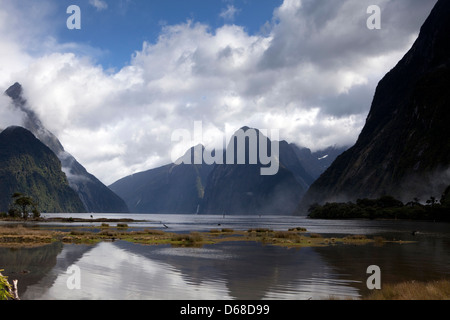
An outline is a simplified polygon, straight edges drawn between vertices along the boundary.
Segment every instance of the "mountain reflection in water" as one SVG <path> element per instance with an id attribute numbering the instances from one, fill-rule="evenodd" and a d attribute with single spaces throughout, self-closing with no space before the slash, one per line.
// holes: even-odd
<path id="1" fill-rule="evenodd" d="M 388 283 L 413 280 L 424 281 L 443 279 L 450 276 L 450 231 L 447 224 L 382 221 L 322 221 L 293 218 L 282 219 L 278 217 L 257 220 L 265 226 L 283 230 L 290 226 L 302 226 L 313 232 L 318 232 L 328 237 L 332 235 L 365 234 L 372 236 L 383 236 L 388 239 L 416 240 L 410 244 L 359 245 L 340 245 L 316 248 L 291 249 L 248 242 L 231 242 L 205 246 L 201 248 L 179 248 L 168 246 L 147 246 L 120 241 L 114 242 L 103 242 L 96 245 L 64 245 L 57 243 L 38 248 L 20 249 L 0 248 L 0 267 L 5 270 L 4 274 L 19 281 L 19 292 L 22 299 L 59 299 L 77 300 L 81 299 L 190 300 L 248 300 L 271 299 L 299 300 L 339 298 L 359 298 L 366 293 L 367 268 L 370 264 L 380 266 L 382 274 L 382 283 Z M 172 228 L 185 231 L 210 230 L 218 218 L 184 217 L 184 221 L 170 217 L 163 220 Z M 66 283 L 70 276 L 66 271 L 72 265 L 79 267 L 81 272 L 81 290 L 69 290 Z M 222 227 L 238 228 L 248 219 L 228 217 L 222 223 Z M 422 230 L 418 235 L 412 236 L 410 230 Z"/>
<path id="2" fill-rule="evenodd" d="M 66 272 L 68 265 L 60 259 L 53 269 L 36 284 L 29 285 L 22 299 L 61 299 L 65 300 L 94 299 L 143 299 L 147 300 L 158 299 L 168 300 L 187 299 L 197 300 L 236 299 L 322 299 L 334 294 L 341 296 L 358 297 L 358 290 L 350 286 L 353 281 L 339 279 L 312 248 L 305 248 L 298 250 L 281 248 L 252 243 L 234 243 L 222 244 L 200 248 L 174 248 L 166 246 L 156 247 L 138 245 L 125 242 L 108 243 L 104 242 L 85 252 L 75 263 L 81 269 L 81 290 L 69 290 L 66 284 L 69 276 Z M 86 246 L 67 245 L 60 255 L 67 256 L 67 251 Z"/>

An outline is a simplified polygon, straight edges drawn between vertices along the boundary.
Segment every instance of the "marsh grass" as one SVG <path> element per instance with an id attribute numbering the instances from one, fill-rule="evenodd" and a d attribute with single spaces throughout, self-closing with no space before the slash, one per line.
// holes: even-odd
<path id="1" fill-rule="evenodd" d="M 280 239 L 301 240 L 299 239 L 301 238 L 296 232 L 288 231 L 278 231 L 274 232 L 274 237 Z"/>
<path id="2" fill-rule="evenodd" d="M 62 233 L 54 231 L 50 233 L 45 230 L 37 230 L 25 227 L 21 225 L 17 225 L 15 226 L 6 226 L 0 227 L 0 244 L 3 246 L 11 243 L 16 244 L 20 244 L 26 246 L 32 244 L 38 243 L 43 244 L 47 244 L 53 242 L 56 238 L 62 234 Z"/>
<path id="3" fill-rule="evenodd" d="M 395 284 L 384 285 L 381 290 L 378 290 L 365 297 L 364 300 L 450 300 L 450 280 L 438 280 L 440 281 L 424 282 L 419 282 L 413 281 Z"/>
<path id="4" fill-rule="evenodd" d="M 171 240 L 172 241 L 176 244 L 176 243 L 185 244 L 193 244 L 198 243 L 203 241 L 203 236 L 198 232 L 192 232 L 189 234 L 176 234 L 172 235 Z"/>
<path id="5" fill-rule="evenodd" d="M 294 228 L 287 231 L 275 231 L 265 228 L 256 228 L 245 231 L 236 231 L 228 228 L 210 230 L 209 232 L 192 232 L 188 234 L 176 234 L 157 229 L 150 229 L 128 230 L 128 225 L 119 223 L 117 227 L 110 227 L 103 224 L 99 227 L 88 229 L 84 227 L 72 227 L 62 232 L 58 226 L 58 231 L 54 230 L 28 227 L 22 225 L 0 226 L 0 246 L 13 246 L 46 244 L 56 241 L 61 241 L 65 243 L 82 243 L 93 244 L 103 241 L 113 241 L 120 240 L 148 245 L 169 244 L 177 246 L 201 246 L 207 244 L 232 241 L 250 241 L 259 242 L 270 245 L 289 247 L 324 246 L 342 244 L 353 244 L 364 245 L 370 243 L 383 243 L 384 239 L 370 239 L 365 236 L 353 235 L 342 238 L 326 238 L 319 234 L 299 232 L 300 228 Z M 404 240 L 397 242 L 405 244 Z"/>
<path id="6" fill-rule="evenodd" d="M 266 228 L 252 228 L 247 230 L 249 231 L 247 232 L 252 233 L 267 233 L 274 232 L 270 229 Z"/>

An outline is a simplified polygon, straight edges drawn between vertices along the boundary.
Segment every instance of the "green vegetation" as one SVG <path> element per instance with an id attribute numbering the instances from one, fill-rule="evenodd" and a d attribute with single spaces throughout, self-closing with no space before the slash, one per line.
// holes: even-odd
<path id="1" fill-rule="evenodd" d="M 11 293 L 11 286 L 8 281 L 6 277 L 1 274 L 1 272 L 4 270 L 0 270 L 0 300 L 6 300 L 13 299 L 13 295 Z"/>
<path id="2" fill-rule="evenodd" d="M 377 290 L 363 298 L 366 300 L 450 300 L 450 280 L 442 280 L 425 283 L 413 281 L 395 284 L 384 285 L 381 290 Z"/>
<path id="3" fill-rule="evenodd" d="M 191 247 L 200 246 L 204 244 L 205 244 L 205 240 L 201 234 L 197 232 L 192 232 L 189 234 L 174 234 L 171 238 L 171 244 L 175 246 L 180 246 L 185 247 L 183 246 Z"/>
<path id="4" fill-rule="evenodd" d="M 358 199 L 355 204 L 351 202 L 343 203 L 327 203 L 324 205 L 314 204 L 309 209 L 309 217 L 315 219 L 356 219 L 360 218 L 369 219 L 400 219 L 423 220 L 450 221 L 450 186 L 442 196 L 439 202 L 434 196 L 427 200 L 425 204 L 421 204 L 418 198 L 406 204 L 390 196 L 384 196 L 377 199 Z"/>
<path id="5" fill-rule="evenodd" d="M 302 227 L 295 227 L 297 228 L 292 228 L 287 231 L 290 231 L 305 232 L 307 231 L 307 229 Z"/>
<path id="6" fill-rule="evenodd" d="M 83 204 L 77 194 L 69 185 L 67 178 L 61 167 L 61 162 L 53 152 L 39 141 L 31 132 L 19 127 L 11 127 L 0 132 L 0 182 L 0 211 L 8 211 L 11 203 L 11 195 L 17 192 L 32 198 L 39 203 L 39 209 L 43 212 L 65 212 L 82 213 L 86 211 Z"/>
<path id="7" fill-rule="evenodd" d="M 34 219 L 40 218 L 40 213 L 37 208 L 38 204 L 32 197 L 27 196 L 20 193 L 14 193 L 12 196 L 13 201 L 10 208 L 8 213 L 10 217 L 20 217 L 26 220 L 28 219 L 31 211 Z"/>

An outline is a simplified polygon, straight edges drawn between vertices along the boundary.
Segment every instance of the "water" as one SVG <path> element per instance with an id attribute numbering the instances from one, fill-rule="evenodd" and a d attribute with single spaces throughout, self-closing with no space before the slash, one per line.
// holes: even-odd
<path id="1" fill-rule="evenodd" d="M 260 227 L 276 230 L 286 230 L 293 227 L 305 227 L 311 232 L 329 236 L 354 234 L 379 235 L 389 239 L 417 241 L 411 244 L 396 244 L 354 246 L 350 245 L 316 248 L 289 249 L 256 243 L 242 242 L 232 242 L 205 246 L 201 248 L 174 248 L 170 246 L 147 246 L 120 241 L 100 243 L 96 245 L 64 245 L 56 243 L 40 248 L 16 249 L 0 248 L 0 269 L 5 269 L 5 274 L 19 281 L 21 299 L 83 299 L 186 300 L 260 300 L 267 299 L 288 300 L 327 299 L 332 298 L 357 299 L 366 293 L 367 267 L 376 264 L 381 268 L 383 284 L 412 280 L 425 281 L 450 277 L 450 224 L 440 223 L 400 221 L 381 221 L 349 220 L 344 221 L 310 220 L 303 217 L 271 217 L 163 215 L 104 215 L 94 214 L 94 218 L 114 218 L 123 217 L 142 220 L 147 222 L 129 223 L 130 228 L 154 227 L 173 232 L 207 231 L 218 228 L 228 228 L 239 230 Z M 74 265 L 80 268 L 81 290 L 69 290 L 67 284 L 69 277 L 68 268 Z M 57 228 L 61 223 L 41 224 L 47 228 Z M 410 233 L 414 230 L 420 231 L 415 237 Z M 90 218 L 89 214 L 80 217 Z M 84 226 L 91 223 L 79 223 Z"/>

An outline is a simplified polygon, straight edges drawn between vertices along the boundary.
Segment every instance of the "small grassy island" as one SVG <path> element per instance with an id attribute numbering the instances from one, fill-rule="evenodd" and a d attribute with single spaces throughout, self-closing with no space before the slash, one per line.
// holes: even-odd
<path id="1" fill-rule="evenodd" d="M 139 222 L 131 219 L 90 219 L 68 218 L 55 218 L 47 219 L 39 218 L 26 221 L 6 219 L 14 224 L 0 226 L 0 246 L 15 247 L 25 247 L 45 245 L 57 241 L 69 244 L 93 244 L 103 241 L 126 241 L 139 244 L 150 245 L 169 245 L 183 247 L 198 247 L 209 244 L 234 241 L 249 241 L 292 248 L 297 247 L 312 247 L 342 244 L 366 244 L 371 243 L 382 244 L 388 241 L 380 237 L 369 238 L 363 235 L 351 235 L 343 237 L 326 237 L 313 233 L 309 233 L 306 229 L 299 227 L 283 231 L 275 231 L 270 229 L 258 228 L 246 230 L 218 229 L 213 229 L 207 232 L 175 233 L 155 228 L 129 228 L 128 223 Z M 38 225 L 31 222 L 62 222 L 61 226 L 51 227 L 44 224 Z M 73 222 L 89 222 L 89 224 L 80 226 L 72 226 Z M 407 243 L 404 241 L 395 241 L 399 243 Z M 102 223 L 98 226 L 91 223 L 95 223 Z"/>

